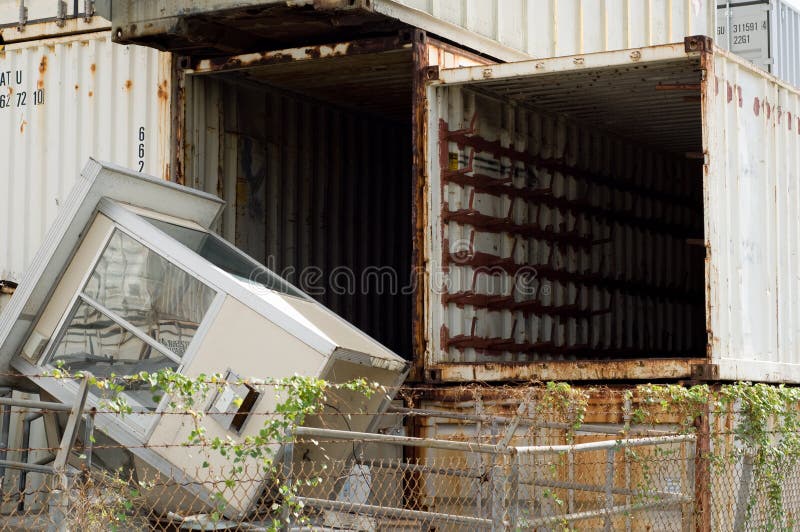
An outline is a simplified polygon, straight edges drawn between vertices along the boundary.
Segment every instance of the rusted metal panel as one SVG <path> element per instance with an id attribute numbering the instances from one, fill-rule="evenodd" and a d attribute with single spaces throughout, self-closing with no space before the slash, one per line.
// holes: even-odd
<path id="1" fill-rule="evenodd" d="M 533 381 L 605 381 L 634 380 L 645 381 L 662 379 L 675 380 L 690 379 L 694 377 L 695 367 L 705 362 L 704 358 L 643 358 L 632 360 L 591 360 L 561 361 L 555 360 L 532 363 L 450 363 L 428 366 L 426 373 L 427 379 L 432 382 L 510 382 Z"/>
<path id="2" fill-rule="evenodd" d="M 489 58 L 469 52 L 458 47 L 429 37 L 426 37 L 427 64 L 430 66 L 436 66 L 441 69 L 448 69 L 472 66 L 491 64 L 495 62 Z"/>
<path id="3" fill-rule="evenodd" d="M 150 49 L 112 44 L 109 31 L 17 43 L 0 48 L 0 158 L 3 162 L 4 194 L 0 195 L 0 280 L 19 280 L 66 197 L 83 163 L 90 156 L 166 178 L 169 174 L 170 56 Z"/>

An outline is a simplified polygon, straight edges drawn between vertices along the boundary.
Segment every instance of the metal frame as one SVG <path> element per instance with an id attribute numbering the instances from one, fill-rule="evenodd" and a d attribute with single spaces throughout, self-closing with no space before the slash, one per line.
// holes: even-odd
<path id="1" fill-rule="evenodd" d="M 293 432 L 298 441 L 334 440 L 366 442 L 444 450 L 453 452 L 474 453 L 504 458 L 489 467 L 486 473 L 475 471 L 445 471 L 453 476 L 483 479 L 487 477 L 494 493 L 490 504 L 491 518 L 387 507 L 300 496 L 298 500 L 307 506 L 319 509 L 348 512 L 379 518 L 404 518 L 428 522 L 458 523 L 496 530 L 534 529 L 538 527 L 596 518 L 604 518 L 604 530 L 613 530 L 613 516 L 654 509 L 681 506 L 684 512 L 692 510 L 685 505 L 694 501 L 694 493 L 676 494 L 653 490 L 631 490 L 614 487 L 616 453 L 632 447 L 685 444 L 695 444 L 695 434 L 673 434 L 636 438 L 626 438 L 569 445 L 509 446 L 520 420 L 518 414 L 510 422 L 504 435 L 500 436 L 497 444 L 476 443 L 305 427 L 296 427 Z M 571 456 L 576 453 L 606 451 L 605 477 L 602 486 L 572 482 L 553 482 L 540 479 L 521 483 L 519 477 L 520 457 L 527 455 L 564 454 Z M 575 512 L 570 509 L 565 515 L 543 516 L 525 520 L 519 519 L 519 491 L 520 484 L 604 493 L 605 507 L 596 510 Z M 646 495 L 658 499 L 615 505 L 613 498 L 617 495 Z M 378 467 L 405 470 L 407 463 L 382 463 Z M 443 471 L 412 464 L 416 471 L 442 472 Z M 284 468 L 288 483 L 293 482 L 290 469 Z M 687 467 L 691 465 L 693 459 L 690 455 L 687 459 Z"/>

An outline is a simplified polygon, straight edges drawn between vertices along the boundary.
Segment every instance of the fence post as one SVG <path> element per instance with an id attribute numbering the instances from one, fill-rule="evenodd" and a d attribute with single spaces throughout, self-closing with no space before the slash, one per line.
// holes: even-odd
<path id="1" fill-rule="evenodd" d="M 506 530 L 512 531 L 517 529 L 517 525 L 519 513 L 519 480 L 520 466 L 518 453 L 512 448 L 512 452 L 507 456 L 510 463 L 510 469 L 507 482 L 507 488 L 505 496 Z"/>
<path id="2" fill-rule="evenodd" d="M 696 528 L 696 532 L 711 532 L 711 474 L 708 460 L 710 452 L 710 410 L 709 401 L 705 402 L 702 414 L 695 419 L 696 434 L 697 432 L 696 443 L 694 475 Z"/>
<path id="3" fill-rule="evenodd" d="M 742 459 L 743 461 L 739 487 L 736 499 L 736 506 L 734 522 L 734 530 L 744 530 L 746 522 L 747 512 L 751 497 L 751 489 L 753 477 L 754 457 L 749 452 L 745 452 Z"/>
<path id="4" fill-rule="evenodd" d="M 498 466 L 495 454 L 490 454 L 490 463 L 488 473 L 488 477 L 490 513 L 492 524 L 491 528 L 492 532 L 496 532 L 502 530 L 503 512 L 503 504 L 497 492 L 497 468 Z"/>
<path id="5" fill-rule="evenodd" d="M 606 514 L 604 520 L 604 531 L 609 532 L 613 529 L 613 517 L 610 512 L 614 505 L 613 487 L 614 485 L 614 465 L 616 450 L 615 448 L 609 448 L 606 453 L 606 468 L 605 491 L 605 504 Z"/>
<path id="6" fill-rule="evenodd" d="M 290 490 L 293 483 L 293 468 L 294 446 L 294 433 L 291 429 L 287 429 L 286 436 L 286 440 L 283 447 L 283 452 L 281 468 L 284 485 Z M 281 530 L 286 531 L 290 530 L 291 508 L 287 500 L 284 498 L 281 516 Z M 292 496 L 289 491 L 286 496 Z"/>

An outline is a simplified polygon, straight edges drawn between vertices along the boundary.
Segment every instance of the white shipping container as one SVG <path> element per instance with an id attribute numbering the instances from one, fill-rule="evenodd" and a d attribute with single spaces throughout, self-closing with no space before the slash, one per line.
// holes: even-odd
<path id="1" fill-rule="evenodd" d="M 170 42 L 180 43 L 181 48 L 213 46 L 213 38 L 206 43 L 194 32 L 191 40 L 179 34 L 187 28 L 179 25 L 180 18 L 205 17 L 217 27 L 227 25 L 270 40 L 276 39 L 275 30 L 284 31 L 278 21 L 283 15 L 300 29 L 296 16 L 307 16 L 311 27 L 328 9 L 335 16 L 347 16 L 345 11 L 354 10 L 386 16 L 503 61 L 523 60 L 532 57 L 550 57 L 630 48 L 678 42 L 688 35 L 714 35 L 715 0 L 365 0 L 301 1 L 288 3 L 283 0 L 206 0 L 202 1 L 172 0 L 145 2 L 128 0 L 114 3 L 110 17 L 120 39 L 170 47 Z M 278 11 L 288 5 L 297 7 L 297 13 Z M 377 21 L 364 17 L 366 27 Z M 240 43 L 243 34 L 234 32 Z M 352 33 L 358 31 L 354 21 Z M 234 12 L 241 9 L 238 19 Z M 344 39 L 339 36 L 330 42 Z M 226 10 L 224 18 L 218 15 Z"/>
<path id="2" fill-rule="evenodd" d="M 439 82 L 429 88 L 429 249 L 431 279 L 441 276 L 436 261 L 447 267 L 448 284 L 429 286 L 427 370 L 442 380 L 698 378 L 800 383 L 800 220 L 800 92 L 742 59 L 698 39 L 681 45 L 442 71 Z M 517 273 L 524 268 L 533 269 L 532 283 L 519 289 Z"/>
<path id="3" fill-rule="evenodd" d="M 800 12 L 783 0 L 767 0 L 760 2 L 737 0 L 730 0 L 720 4 L 717 11 L 717 23 L 716 36 L 717 44 L 751 61 L 763 69 L 796 86 L 800 86 Z"/>
<path id="4" fill-rule="evenodd" d="M 170 55 L 146 48 L 113 44 L 109 30 L 94 33 L 11 44 L 0 48 L 0 182 L 5 193 L 0 196 L 0 280 L 19 281 L 57 213 L 59 206 L 71 189 L 82 165 L 91 156 L 164 178 L 169 176 L 168 160 L 170 129 Z"/>

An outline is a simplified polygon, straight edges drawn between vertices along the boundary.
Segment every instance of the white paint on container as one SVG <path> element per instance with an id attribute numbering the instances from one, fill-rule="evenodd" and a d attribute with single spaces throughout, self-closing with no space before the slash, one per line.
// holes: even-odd
<path id="1" fill-rule="evenodd" d="M 147 48 L 113 44 L 109 30 L 87 34 L 11 44 L 0 48 L 0 160 L 3 165 L 0 177 L 4 194 L 0 196 L 0 279 L 18 281 L 35 253 L 86 159 L 91 156 L 164 178 L 169 175 L 168 160 L 170 77 L 170 56 Z"/>

